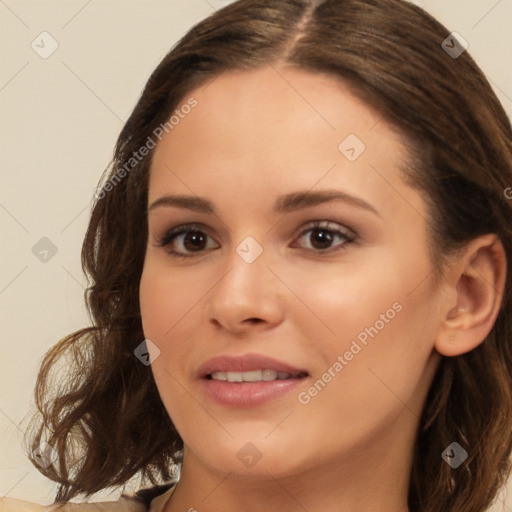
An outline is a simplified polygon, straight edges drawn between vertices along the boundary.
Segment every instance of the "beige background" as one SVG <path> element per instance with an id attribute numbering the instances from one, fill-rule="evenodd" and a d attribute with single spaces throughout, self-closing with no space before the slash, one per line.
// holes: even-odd
<path id="1" fill-rule="evenodd" d="M 21 444 L 23 420 L 28 412 L 37 368 L 44 352 L 62 336 L 88 323 L 82 303 L 84 280 L 80 269 L 79 252 L 87 221 L 92 192 L 103 169 L 108 163 L 116 137 L 135 103 L 148 76 L 173 43 L 195 23 L 228 2 L 217 0 L 118 1 L 110 0 L 53 1 L 39 0 L 0 0 L 2 73 L 0 77 L 2 180 L 0 191 L 0 221 L 3 231 L 0 271 L 1 342 L 0 381 L 0 496 L 20 497 L 45 504 L 51 503 L 54 489 L 26 460 Z M 512 0 L 427 0 L 418 2 L 452 30 L 459 32 L 469 43 L 469 50 L 483 69 L 510 115 L 512 111 L 512 77 L 510 57 L 512 46 Z M 43 237 L 49 238 L 58 250 L 45 264 L 33 254 L 32 248 Z M 30 47 L 34 39 L 40 53 L 51 49 L 51 40 L 45 35 L 44 47 L 39 36 L 45 30 L 58 42 L 58 49 L 45 60 Z M 501 497 L 493 511 L 512 510 L 511 496 L 506 504 Z"/>

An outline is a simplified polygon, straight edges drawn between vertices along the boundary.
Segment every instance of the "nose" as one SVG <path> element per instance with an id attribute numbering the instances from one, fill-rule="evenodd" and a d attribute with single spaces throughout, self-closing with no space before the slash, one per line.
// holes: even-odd
<path id="1" fill-rule="evenodd" d="M 248 263 L 234 249 L 225 262 L 225 273 L 218 283 L 207 296 L 207 303 L 205 308 L 208 320 L 217 329 L 224 329 L 236 334 L 241 334 L 255 330 L 265 330 L 280 324 L 284 320 L 284 288 L 275 275 L 267 266 L 268 260 L 264 251 L 255 261 Z"/>

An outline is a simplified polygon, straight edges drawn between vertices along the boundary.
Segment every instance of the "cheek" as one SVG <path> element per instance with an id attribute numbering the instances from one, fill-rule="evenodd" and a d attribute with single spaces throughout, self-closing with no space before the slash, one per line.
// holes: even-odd
<path id="1" fill-rule="evenodd" d="M 298 300 L 289 300 L 292 321 L 302 324 L 303 328 L 313 330 L 324 339 L 331 340 L 333 346 L 355 337 L 366 329 L 375 326 L 379 332 L 390 331 L 389 325 L 394 324 L 404 329 L 408 323 L 411 328 L 417 321 L 416 317 L 413 322 L 412 316 L 422 311 L 421 318 L 432 318 L 437 293 L 432 285 L 430 260 L 420 251 L 400 257 L 394 251 L 376 249 L 372 251 L 347 254 L 342 264 L 289 267 L 280 273 L 284 281 L 290 284 Z M 295 311 L 301 314 L 293 317 Z"/>
<path id="2" fill-rule="evenodd" d="M 145 337 L 155 343 L 160 351 L 159 356 L 152 362 L 151 367 L 159 393 L 171 418 L 179 418 L 176 427 L 182 435 L 180 418 L 188 418 L 187 407 L 190 397 L 181 383 L 183 379 L 177 370 L 181 368 L 180 361 L 187 361 L 189 345 L 185 343 L 172 343 L 185 338 L 182 333 L 183 328 L 191 318 L 191 312 L 204 293 L 204 287 L 200 286 L 197 280 L 189 280 L 184 278 L 181 273 L 163 265 L 154 258 L 148 257 L 142 274 L 139 290 L 140 306 L 143 329 Z"/>
<path id="3" fill-rule="evenodd" d="M 156 272 L 145 266 L 140 283 L 140 305 L 142 322 L 145 336 L 154 341 L 162 339 L 162 334 L 172 327 L 173 318 L 175 314 L 180 307 L 180 302 L 177 298 L 178 294 L 176 294 L 170 286 L 164 274 L 160 274 Z"/>
<path id="4" fill-rule="evenodd" d="M 140 283 L 140 305 L 143 328 L 146 337 L 161 342 L 173 338 L 169 335 L 181 321 L 186 318 L 205 297 L 215 282 L 211 275 L 203 275 L 199 269 L 189 270 L 172 267 L 165 263 L 165 257 L 153 256 L 147 257 Z"/>
<path id="5" fill-rule="evenodd" d="M 166 256 L 150 255 L 146 261 L 140 283 L 140 305 L 142 324 L 145 337 L 157 345 L 160 352 L 159 356 L 152 364 L 152 370 L 160 393 L 166 405 L 168 412 L 172 414 L 172 409 L 183 404 L 187 405 L 190 398 L 184 391 L 183 382 L 190 377 L 190 361 L 197 362 L 197 344 L 193 339 L 203 326 L 204 321 L 202 315 L 203 302 L 218 280 L 218 275 L 210 271 L 206 272 L 197 267 L 181 268 L 172 267 L 165 260 Z"/>
<path id="6" fill-rule="evenodd" d="M 314 273 L 302 273 L 300 280 L 295 275 L 297 286 L 294 290 L 309 306 L 309 311 L 304 310 L 294 318 L 308 344 L 305 348 L 309 360 L 318 362 L 315 377 L 328 381 L 333 394 L 326 393 L 325 399 L 337 401 L 346 394 L 346 385 L 350 381 L 350 395 L 377 404 L 383 395 L 394 396 L 390 389 L 400 391 L 405 400 L 409 397 L 419 382 L 432 351 L 437 327 L 436 320 L 438 301 L 438 293 L 429 275 L 431 270 L 429 259 L 417 253 L 411 261 L 388 258 L 383 253 L 371 266 L 363 262 L 346 267 L 349 271 L 340 266 Z M 337 376 L 343 374 L 343 378 L 330 378 L 329 370 Z M 360 264 L 365 271 L 355 269 Z M 295 278 L 289 274 L 290 281 Z M 353 406 L 358 407 L 355 399 Z"/>

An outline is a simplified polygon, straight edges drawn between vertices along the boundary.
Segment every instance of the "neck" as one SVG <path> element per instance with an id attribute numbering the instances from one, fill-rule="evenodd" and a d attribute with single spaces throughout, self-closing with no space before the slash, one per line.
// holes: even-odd
<path id="1" fill-rule="evenodd" d="M 381 512 L 409 512 L 407 501 L 412 455 L 412 449 L 416 433 L 414 424 L 406 432 L 397 427 L 403 423 L 399 419 L 378 436 L 379 440 L 364 439 L 341 457 L 328 460 L 318 460 L 297 472 L 273 474 L 272 469 L 249 475 L 242 476 L 234 473 L 224 473 L 205 464 L 185 445 L 180 481 L 172 497 L 167 504 L 165 512 L 191 511 L 204 512 L 230 512 L 283 511 L 331 512 L 342 510 L 346 512 L 368 512 L 377 510 Z M 402 414 L 407 415 L 411 412 L 404 408 Z"/>

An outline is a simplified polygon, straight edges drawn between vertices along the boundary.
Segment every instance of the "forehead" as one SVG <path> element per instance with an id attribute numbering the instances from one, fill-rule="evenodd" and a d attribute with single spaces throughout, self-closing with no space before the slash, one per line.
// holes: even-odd
<path id="1" fill-rule="evenodd" d="M 375 146 L 380 143 L 383 135 L 387 138 L 387 142 L 398 142 L 398 137 L 389 128 L 372 133 L 378 123 L 383 125 L 381 116 L 353 95 L 340 79 L 325 74 L 315 73 L 288 67 L 277 67 L 268 65 L 251 71 L 234 71 L 221 74 L 203 86 L 189 93 L 183 101 L 182 106 L 192 96 L 197 102 L 197 107 L 172 129 L 174 137 L 169 137 L 169 145 L 179 145 L 186 139 L 188 143 L 197 145 L 215 141 L 217 152 L 229 147 L 231 156 L 237 151 L 262 153 L 263 149 L 293 149 L 288 158 L 300 159 L 302 153 L 318 147 L 318 152 L 324 154 L 325 149 L 330 149 L 329 154 L 338 155 L 338 145 L 347 134 L 354 133 L 362 140 Z M 310 142 L 304 147 L 304 141 Z"/>
<path id="2" fill-rule="evenodd" d="M 191 193 L 207 196 L 218 195 L 214 200 L 237 193 L 250 202 L 252 197 L 260 203 L 263 197 L 297 189 L 326 188 L 341 188 L 365 197 L 368 201 L 383 205 L 400 197 L 399 189 L 412 196 L 408 199 L 422 208 L 418 194 L 403 183 L 399 170 L 406 160 L 406 154 L 399 135 L 381 117 L 378 113 L 352 94 L 346 84 L 335 76 L 269 65 L 255 70 L 224 73 L 188 94 L 177 108 L 180 119 L 159 142 L 153 157 L 150 185 L 150 201 L 169 188 L 178 193 Z M 195 103 L 194 108 L 180 110 L 192 97 Z"/>

